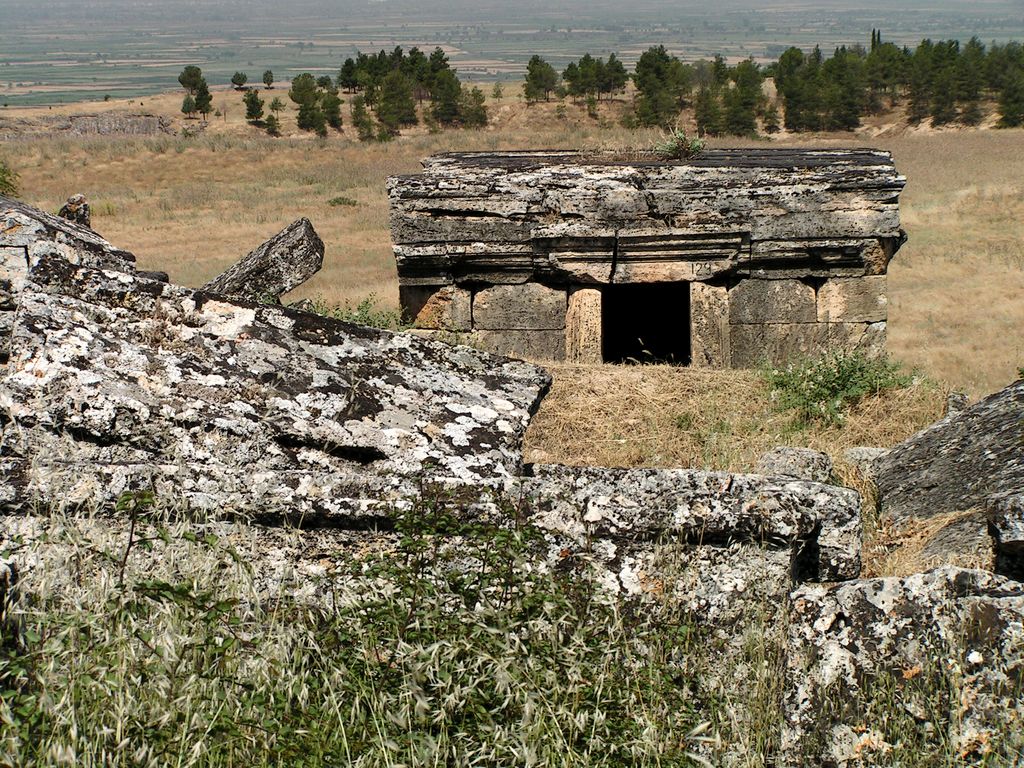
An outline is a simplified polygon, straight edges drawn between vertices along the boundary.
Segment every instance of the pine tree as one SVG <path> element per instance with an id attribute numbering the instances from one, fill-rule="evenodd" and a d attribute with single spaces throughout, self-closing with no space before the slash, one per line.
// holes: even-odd
<path id="1" fill-rule="evenodd" d="M 269 69 L 264 72 L 262 77 L 262 81 L 267 89 L 273 89 L 274 77 L 272 70 Z"/>
<path id="2" fill-rule="evenodd" d="M 379 98 L 376 108 L 377 118 L 381 124 L 392 136 L 397 134 L 401 126 L 415 125 L 417 121 L 415 100 L 408 80 L 399 70 L 393 70 L 383 79 Z"/>
<path id="3" fill-rule="evenodd" d="M 524 86 L 524 94 L 529 104 L 538 101 L 542 98 L 547 101 L 558 84 L 558 75 L 554 68 L 538 55 L 533 55 L 528 63 Z"/>
<path id="4" fill-rule="evenodd" d="M 333 90 L 322 95 L 320 101 L 321 108 L 328 125 L 334 129 L 341 130 L 343 122 L 341 112 L 342 99 Z"/>
<path id="5" fill-rule="evenodd" d="M 477 86 L 467 91 L 463 88 L 459 103 L 459 116 L 461 124 L 468 128 L 481 128 L 487 125 L 488 120 L 484 94 Z"/>
<path id="6" fill-rule="evenodd" d="M 377 133 L 377 129 L 372 116 L 366 106 L 364 96 L 358 94 L 352 101 L 352 107 L 351 111 L 353 124 L 356 129 L 359 140 L 364 142 L 375 140 Z"/>
<path id="7" fill-rule="evenodd" d="M 762 120 L 763 124 L 763 129 L 766 134 L 771 135 L 780 132 L 780 118 L 778 109 L 775 102 L 771 102 L 764 111 Z"/>
<path id="8" fill-rule="evenodd" d="M 252 122 L 258 121 L 263 118 L 264 110 L 264 100 L 260 99 L 256 90 L 251 90 L 246 93 L 243 99 L 246 109 L 246 120 Z"/>
<path id="9" fill-rule="evenodd" d="M 181 112 L 186 115 L 187 118 L 192 118 L 196 112 L 196 105 L 194 97 L 190 94 L 187 94 L 184 98 L 181 108 Z"/>
<path id="10" fill-rule="evenodd" d="M 321 136 L 326 136 L 327 132 L 327 126 L 326 119 L 317 101 L 314 100 L 300 105 L 297 117 L 297 121 L 298 127 L 302 130 L 312 131 Z"/>
<path id="11" fill-rule="evenodd" d="M 236 90 L 241 90 L 244 86 L 248 79 L 246 73 L 238 71 L 236 71 L 231 78 L 231 82 L 235 87 Z"/>
<path id="12" fill-rule="evenodd" d="M 1017 68 L 1006 74 L 1003 87 L 1000 92 L 999 99 L 999 108 L 1001 116 L 998 126 L 1002 128 L 1017 127 L 1024 125 L 1024 69 Z"/>
<path id="13" fill-rule="evenodd" d="M 449 69 L 438 72 L 431 94 L 431 116 L 442 125 L 452 125 L 459 119 L 460 101 L 462 94 L 461 85 L 454 72 Z"/>
<path id="14" fill-rule="evenodd" d="M 195 97 L 194 97 L 196 109 L 203 117 L 204 121 L 212 110 L 212 97 L 205 79 L 201 79 L 196 89 Z"/>
<path id="15" fill-rule="evenodd" d="M 718 136 L 722 134 L 724 129 L 723 117 L 718 95 L 715 89 L 709 85 L 698 90 L 695 100 L 694 113 L 697 126 L 697 131 L 700 136 Z"/>
<path id="16" fill-rule="evenodd" d="M 266 118 L 265 127 L 268 134 L 272 136 L 280 136 L 280 125 L 277 117 L 273 113 Z"/>
<path id="17" fill-rule="evenodd" d="M 194 95 L 201 81 L 203 80 L 202 71 L 199 67 L 192 65 L 185 66 L 178 78 L 179 83 L 188 91 L 190 95 Z"/>

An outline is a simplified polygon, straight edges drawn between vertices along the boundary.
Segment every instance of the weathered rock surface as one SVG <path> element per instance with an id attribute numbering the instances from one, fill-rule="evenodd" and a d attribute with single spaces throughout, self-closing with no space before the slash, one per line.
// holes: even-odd
<path id="1" fill-rule="evenodd" d="M 241 299 L 258 302 L 280 303 L 280 297 L 305 282 L 320 270 L 324 256 L 324 245 L 308 219 L 301 218 L 252 251 L 227 270 L 204 285 L 201 290 Z"/>
<path id="2" fill-rule="evenodd" d="M 1003 759 L 992 764 L 1014 765 L 1024 752 L 1024 586 L 984 571 L 946 567 L 904 578 L 882 578 L 827 585 L 806 585 L 793 592 L 788 648 L 783 755 L 784 765 L 860 766 L 900 764 L 912 758 L 919 764 L 944 764 L 949 755 L 959 755 L 973 765 L 987 757 Z"/>
<path id="3" fill-rule="evenodd" d="M 883 516 L 897 524 L 912 518 L 925 518 L 940 514 L 985 507 L 990 496 L 998 493 L 1024 489 L 1024 381 L 1019 381 L 961 411 L 950 415 L 906 440 L 877 462 L 877 479 Z"/>
<path id="4" fill-rule="evenodd" d="M 540 369 L 473 350 L 365 328 L 288 309 L 237 302 L 130 275 L 78 266 L 47 256 L 34 265 L 21 292 L 7 375 L 0 382 L 0 414 L 5 425 L 0 458 L 7 463 L 5 509 L 25 509 L 33 504 L 106 503 L 128 488 L 146 486 L 200 508 L 239 514 L 356 517 L 385 509 L 414 495 L 419 478 L 484 487 L 503 483 L 519 475 L 521 438 L 531 414 L 550 381 Z"/>
<path id="5" fill-rule="evenodd" d="M 819 483 L 829 483 L 834 468 L 831 459 L 826 453 L 810 449 L 780 446 L 765 453 L 759 460 L 756 470 L 759 473 L 771 476 L 779 476 Z"/>
<path id="6" fill-rule="evenodd" d="M 523 484 L 523 495 L 531 500 L 535 523 L 579 545 L 595 538 L 612 542 L 610 562 L 617 561 L 638 544 L 647 547 L 664 537 L 682 538 L 695 545 L 726 548 L 739 542 L 788 551 L 791 557 L 787 565 L 793 580 L 806 579 L 835 580 L 859 576 L 861 526 L 859 494 L 850 489 L 800 481 L 776 480 L 759 476 L 676 469 L 623 469 L 535 465 Z M 627 581 L 635 587 L 635 576 L 619 575 L 625 589 Z"/>

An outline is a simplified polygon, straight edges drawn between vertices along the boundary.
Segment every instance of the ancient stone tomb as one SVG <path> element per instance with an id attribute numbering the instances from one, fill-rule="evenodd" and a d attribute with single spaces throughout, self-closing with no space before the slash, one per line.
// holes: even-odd
<path id="1" fill-rule="evenodd" d="M 389 178 L 391 224 L 403 309 L 419 328 L 453 333 L 500 354 L 582 362 L 655 360 L 714 367 L 747 367 L 838 347 L 876 354 L 884 349 L 887 306 L 885 283 L 888 263 L 905 238 L 899 222 L 898 198 L 905 182 L 886 151 L 756 149 L 706 150 L 692 160 L 665 162 L 648 153 L 617 154 L 553 151 L 443 154 L 426 159 L 423 174 Z"/>

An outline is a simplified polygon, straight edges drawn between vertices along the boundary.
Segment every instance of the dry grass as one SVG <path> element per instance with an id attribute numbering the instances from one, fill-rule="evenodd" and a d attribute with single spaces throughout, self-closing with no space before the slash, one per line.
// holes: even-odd
<path id="1" fill-rule="evenodd" d="M 478 132 L 458 131 L 432 135 L 421 127 L 386 146 L 362 146 L 347 133 L 319 141 L 295 132 L 293 104 L 284 114 L 285 139 L 272 140 L 244 122 L 240 93 L 216 91 L 215 106 L 225 111 L 200 138 L 37 140 L 23 142 L 5 152 L 21 174 L 26 199 L 52 210 L 71 192 L 83 191 L 94 201 L 95 227 L 114 242 L 137 253 L 144 267 L 168 270 L 175 281 L 198 285 L 297 217 L 309 216 L 329 247 L 323 272 L 296 293 L 296 297 L 321 295 L 330 302 L 355 301 L 373 292 L 388 306 L 397 307 L 397 290 L 388 229 L 384 180 L 390 174 L 415 172 L 422 157 L 445 150 L 556 146 L 606 148 L 651 145 L 655 132 L 622 130 L 616 123 L 627 102 L 602 103 L 600 119 L 588 119 L 584 105 L 567 105 L 564 119 L 557 119 L 555 102 L 528 108 L 508 86 L 504 99 L 492 105 L 493 126 Z M 888 125 L 882 138 L 874 125 L 861 136 L 822 135 L 799 138 L 796 143 L 879 146 L 891 150 L 909 183 L 902 199 L 903 217 L 910 239 L 890 268 L 890 349 L 895 357 L 977 397 L 1007 384 L 1024 361 L 1024 145 L 1024 131 L 902 130 Z M 105 108 L 177 115 L 181 93 L 169 93 L 133 102 L 113 102 Z M 29 121 L 54 112 L 96 111 L 96 104 L 78 110 L 74 105 L 55 110 L 10 110 L 10 116 Z M 328 206 L 327 200 L 342 195 L 355 199 L 358 206 Z M 286 87 L 262 95 L 287 100 Z"/>
<path id="2" fill-rule="evenodd" d="M 893 576 L 904 577 L 944 565 L 992 570 L 994 566 L 991 551 L 970 551 L 966 548 L 961 552 L 930 552 L 928 546 L 938 533 L 949 526 L 977 517 L 977 511 L 969 510 L 946 513 L 931 518 L 910 520 L 897 528 L 888 524 L 881 524 L 873 530 L 866 530 L 863 558 L 862 577 L 869 578 L 879 576 Z"/>
<path id="3" fill-rule="evenodd" d="M 767 386 L 757 372 L 705 370 L 658 365 L 632 366 L 552 365 L 554 384 L 527 432 L 527 461 L 577 465 L 699 467 L 736 471 L 753 471 L 761 454 L 778 445 L 807 446 L 840 458 L 848 446 L 891 446 L 942 416 L 946 394 L 943 388 L 925 381 L 863 400 L 851 410 L 843 427 L 794 428 L 792 414 L 776 410 Z"/>

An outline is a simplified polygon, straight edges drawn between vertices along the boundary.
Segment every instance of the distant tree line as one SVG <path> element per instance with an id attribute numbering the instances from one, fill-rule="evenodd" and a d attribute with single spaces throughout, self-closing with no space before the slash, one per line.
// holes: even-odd
<path id="1" fill-rule="evenodd" d="M 721 56 L 692 63 L 684 63 L 661 46 L 651 47 L 640 56 L 630 76 L 613 53 L 606 62 L 587 54 L 559 73 L 539 55 L 530 58 L 522 91 L 528 103 L 568 96 L 588 98 L 588 106 L 594 108 L 593 99 L 623 91 L 630 77 L 636 89 L 628 124 L 671 127 L 684 107 L 692 107 L 700 135 L 747 135 L 777 132 L 782 124 L 790 131 L 852 130 L 860 126 L 862 118 L 905 103 L 911 124 L 930 119 L 934 125 L 956 122 L 971 126 L 980 122 L 983 116 L 981 105 L 984 99 L 997 102 L 1002 127 L 1024 126 L 1024 47 L 1016 42 L 986 46 L 974 37 L 963 46 L 957 41 L 923 41 L 914 50 L 883 41 L 880 31 L 872 30 L 870 48 L 839 46 L 828 59 L 817 46 L 810 54 L 792 46 L 767 67 L 748 59 L 730 67 Z M 778 101 L 770 100 L 761 86 L 767 77 L 774 78 Z"/>
<path id="2" fill-rule="evenodd" d="M 385 141 L 397 135 L 401 129 L 419 123 L 418 105 L 430 100 L 423 114 L 431 128 L 455 126 L 473 128 L 485 126 L 488 120 L 485 96 L 479 88 L 465 88 L 450 65 L 447 56 L 439 46 L 428 56 L 415 46 L 406 53 L 400 46 L 389 52 L 382 50 L 376 54 L 360 54 L 344 61 L 336 78 L 303 73 L 292 79 L 288 96 L 298 107 L 298 128 L 326 136 L 329 128 L 342 129 L 341 90 L 354 94 L 351 106 L 353 124 L 360 139 L 366 141 Z M 187 66 L 178 81 L 189 90 L 181 110 L 190 117 L 197 112 L 207 115 L 213 102 L 199 67 Z M 257 124 L 263 120 L 265 103 L 255 89 L 246 87 L 248 74 L 236 71 L 230 80 L 236 90 L 245 91 L 246 119 Z M 269 106 L 271 113 L 263 124 L 272 136 L 280 133 L 279 114 L 285 105 L 276 97 Z M 274 74 L 268 69 L 261 78 L 268 89 L 273 87 Z M 199 95 L 200 83 L 205 92 L 204 98 Z"/>

